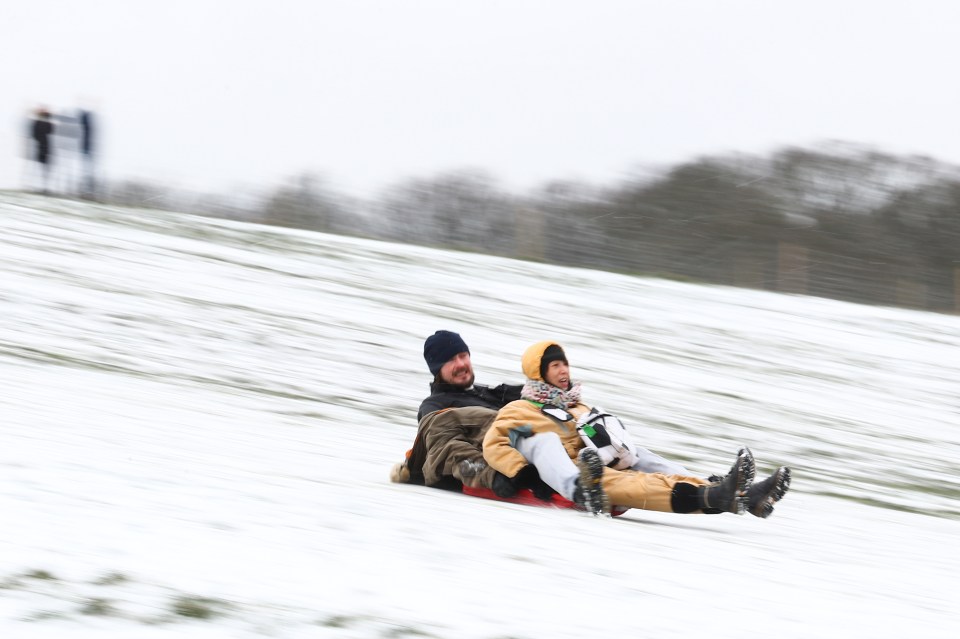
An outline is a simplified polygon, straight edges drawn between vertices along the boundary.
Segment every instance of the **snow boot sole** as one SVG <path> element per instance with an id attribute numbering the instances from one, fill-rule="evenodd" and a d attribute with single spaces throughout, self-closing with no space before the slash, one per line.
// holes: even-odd
<path id="1" fill-rule="evenodd" d="M 582 509 L 595 515 L 610 513 L 611 509 L 609 499 L 602 486 L 602 480 L 604 465 L 597 452 L 591 448 L 583 448 L 578 455 L 577 464 L 579 472 L 578 487 L 575 496 L 575 503 Z"/>
<path id="2" fill-rule="evenodd" d="M 791 470 L 787 467 L 779 467 L 770 477 L 752 486 L 747 492 L 748 512 L 760 518 L 766 518 L 771 515 L 777 502 L 782 499 L 789 489 L 791 480 Z"/>

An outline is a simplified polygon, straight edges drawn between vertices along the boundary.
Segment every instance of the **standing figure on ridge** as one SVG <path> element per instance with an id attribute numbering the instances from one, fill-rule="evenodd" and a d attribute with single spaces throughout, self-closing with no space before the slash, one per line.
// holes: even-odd
<path id="1" fill-rule="evenodd" d="M 40 189 L 43 194 L 50 195 L 51 170 L 53 158 L 51 142 L 54 131 L 54 127 L 50 113 L 45 107 L 39 107 L 35 112 L 34 118 L 30 121 L 29 136 L 33 143 L 32 159 L 37 162 L 40 173 Z"/>

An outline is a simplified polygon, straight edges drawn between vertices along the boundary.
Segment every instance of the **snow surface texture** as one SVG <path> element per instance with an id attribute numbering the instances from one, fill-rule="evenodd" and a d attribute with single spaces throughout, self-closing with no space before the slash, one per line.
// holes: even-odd
<path id="1" fill-rule="evenodd" d="M 960 505 L 960 317 L 602 273 L 149 211 L 129 210 L 0 193 L 0 627 L 1 637 L 436 637 L 456 639 L 631 637 L 953 637 L 960 626 Z M 424 337 L 440 328 L 460 331 L 471 347 L 479 382 L 520 381 L 519 355 L 529 343 L 551 337 L 563 343 L 588 401 L 621 415 L 637 441 L 705 475 L 728 468 L 740 443 L 753 447 L 761 477 L 781 463 L 794 468 L 793 488 L 771 518 L 662 514 L 634 510 L 617 519 L 517 506 L 388 482 L 388 469 L 413 442 L 416 409 L 430 379 L 421 352 Z"/>

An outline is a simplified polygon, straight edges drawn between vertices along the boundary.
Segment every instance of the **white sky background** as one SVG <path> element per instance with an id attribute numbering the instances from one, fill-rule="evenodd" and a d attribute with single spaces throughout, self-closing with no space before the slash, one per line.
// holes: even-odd
<path id="1" fill-rule="evenodd" d="M 5 3 L 0 21 L 0 188 L 22 185 L 23 115 L 38 102 L 60 111 L 88 101 L 102 118 L 103 168 L 110 179 L 134 177 L 211 190 L 266 186 L 308 170 L 328 178 L 331 186 L 365 196 L 392 181 L 466 167 L 486 169 L 510 188 L 530 188 L 546 180 L 574 178 L 608 184 L 643 166 L 679 163 L 703 154 L 738 151 L 763 153 L 784 145 L 807 145 L 831 138 L 862 143 L 897 153 L 918 153 L 960 164 L 960 136 L 955 135 L 960 102 L 955 63 L 960 59 L 960 4 L 949 1 L 661 1 L 473 0 L 230 1 L 21 0 Z"/>

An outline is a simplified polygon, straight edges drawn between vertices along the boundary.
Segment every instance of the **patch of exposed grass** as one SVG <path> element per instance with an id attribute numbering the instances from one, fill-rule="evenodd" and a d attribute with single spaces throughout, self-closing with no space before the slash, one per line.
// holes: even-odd
<path id="1" fill-rule="evenodd" d="M 41 580 L 50 580 L 54 581 L 58 579 L 51 573 L 45 570 L 38 569 L 25 573 L 22 575 L 24 578 Z"/>
<path id="2" fill-rule="evenodd" d="M 55 620 L 63 619 L 67 618 L 67 613 L 56 611 L 39 611 L 26 618 L 26 621 L 34 622 L 38 621 Z"/>
<path id="3" fill-rule="evenodd" d="M 377 618 L 360 615 L 361 616 L 343 615 L 332 615 L 324 619 L 316 622 L 319 625 L 328 628 L 344 629 L 363 621 L 369 621 L 376 622 Z M 396 625 L 391 625 L 390 627 L 382 630 L 380 635 L 386 639 L 398 639 L 404 637 L 426 637 L 431 638 L 437 636 L 428 632 L 413 627 Z"/>
<path id="4" fill-rule="evenodd" d="M 183 617 L 198 619 L 210 619 L 224 615 L 226 611 L 230 606 L 226 601 L 211 598 L 197 597 L 184 595 L 176 598 L 173 603 L 171 608 L 175 615 Z"/>
<path id="5" fill-rule="evenodd" d="M 92 583 L 96 585 L 100 585 L 104 586 L 121 584 L 129 582 L 129 578 L 121 573 L 117 572 L 111 572 L 104 575 Z"/>
<path id="6" fill-rule="evenodd" d="M 391 639 L 403 637 L 434 637 L 436 636 L 421 630 L 415 628 L 405 627 L 394 627 L 385 632 L 383 636 L 388 639 Z"/>
<path id="7" fill-rule="evenodd" d="M 709 390 L 705 390 L 701 391 L 707 394 L 737 400 L 744 401 L 747 399 L 741 395 L 724 391 Z"/>
<path id="8" fill-rule="evenodd" d="M 101 598 L 94 598 L 89 600 L 80 608 L 80 612 L 85 615 L 98 616 L 111 616 L 117 614 L 117 610 L 109 600 Z"/>
<path id="9" fill-rule="evenodd" d="M 331 628 L 347 628 L 356 618 L 346 615 L 334 615 L 318 622 L 319 625 Z"/>
<path id="10" fill-rule="evenodd" d="M 24 585 L 23 581 L 18 577 L 12 576 L 0 581 L 0 590 L 10 590 L 19 589 L 23 587 Z"/>

